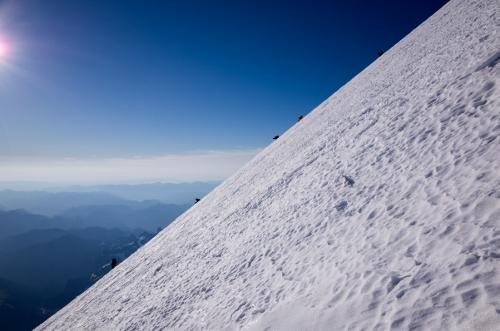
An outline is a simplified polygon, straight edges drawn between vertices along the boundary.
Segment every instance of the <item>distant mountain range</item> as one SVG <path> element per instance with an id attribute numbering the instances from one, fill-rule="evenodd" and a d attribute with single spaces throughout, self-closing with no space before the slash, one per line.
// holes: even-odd
<path id="1" fill-rule="evenodd" d="M 14 282 L 3 279 L 0 278 L 0 324 L 4 330 L 17 331 L 30 330 L 35 326 L 42 322 L 52 314 L 45 314 L 42 303 L 42 295 L 36 291 L 26 286 L 22 286 Z"/>
<path id="2" fill-rule="evenodd" d="M 84 206 L 72 208 L 57 216 L 67 219 L 72 223 L 79 227 L 88 226 L 99 226 L 107 228 L 115 228 L 140 229 L 152 232 L 164 227 L 190 207 L 190 205 L 182 205 L 164 204 L 153 201 L 149 201 L 135 205 L 102 205 Z"/>
<path id="3" fill-rule="evenodd" d="M 10 183 L 0 182 L 0 206 L 4 209 L 25 209 L 35 213 L 51 216 L 69 208 L 82 205 L 123 204 L 123 200 L 136 201 L 154 200 L 169 204 L 191 204 L 195 198 L 203 197 L 217 186 L 219 182 L 166 183 L 159 183 L 124 185 L 66 186 L 56 186 L 48 184 L 32 183 Z"/>
<path id="4" fill-rule="evenodd" d="M 60 228 L 68 227 L 68 224 L 65 224 L 57 218 L 51 218 L 46 216 L 33 214 L 29 213 L 24 210 L 20 210 L 4 211 L 0 210 L 0 240 L 6 237 L 19 234 L 28 231 L 35 229 Z"/>
<path id="5" fill-rule="evenodd" d="M 131 230 L 141 230 L 151 232 L 157 232 L 159 228 L 164 228 L 172 221 L 186 210 L 190 206 L 169 205 L 156 202 L 145 202 L 143 203 L 134 203 L 131 205 L 100 205 L 80 206 L 71 208 L 54 217 L 33 214 L 21 209 L 16 210 L 4 211 L 0 210 L 0 239 L 32 230 L 39 229 L 47 229 L 51 228 L 64 229 L 92 227 L 101 227 L 111 229 L 115 228 Z"/>
<path id="6" fill-rule="evenodd" d="M 130 201 L 120 198 L 108 193 L 98 192 L 78 193 L 80 192 L 62 192 L 26 191 L 2 190 L 0 193 L 0 204 L 4 210 L 8 210 L 23 209 L 32 213 L 49 216 L 53 216 L 63 212 L 68 209 L 81 206 L 90 205 L 130 205 L 136 203 L 135 201 Z"/>
<path id="7" fill-rule="evenodd" d="M 50 191 L 30 191 L 6 189 L 0 191 L 0 330 L 30 330 L 50 316 L 94 283 L 111 269 L 111 259 L 116 258 L 121 262 L 152 238 L 156 233 L 167 226 L 192 205 L 195 198 L 202 197 L 214 187 L 215 183 L 118 185 L 87 187 L 72 187 L 72 191 L 57 191 L 64 188 L 54 188 Z M 168 203 L 169 199 L 183 203 Z M 175 192 L 164 193 L 170 189 Z M 177 191 L 177 198 L 172 198 Z"/>
<path id="8" fill-rule="evenodd" d="M 123 185 L 110 185 L 88 186 L 73 186 L 56 188 L 52 188 L 53 192 L 69 191 L 74 192 L 102 192 L 110 194 L 123 199 L 139 201 L 150 200 L 156 200 L 164 203 L 179 204 L 191 204 L 195 198 L 204 196 L 215 188 L 220 182 L 193 182 L 191 183 L 155 183 L 145 184 Z"/>
<path id="9" fill-rule="evenodd" d="M 0 241 L 0 278 L 6 279 L 41 290 L 62 290 L 68 280 L 82 277 L 90 279 L 92 274 L 98 272 L 102 266 L 108 265 L 112 257 L 123 259 L 141 246 L 145 238 L 149 239 L 154 235 L 146 232 L 137 234 L 116 229 L 107 229 L 96 227 L 89 228 L 65 230 L 57 229 L 41 229 L 29 231 L 18 235 L 8 237 Z"/>
<path id="10" fill-rule="evenodd" d="M 0 324 L 4 330 L 29 330 L 43 321 L 95 282 L 111 269 L 110 262 L 113 257 L 122 261 L 152 238 L 153 234 L 145 232 L 139 233 L 129 232 L 117 229 L 107 229 L 95 227 L 89 228 L 65 230 L 59 229 L 40 229 L 28 231 L 21 234 L 7 237 L 0 241 Z"/>

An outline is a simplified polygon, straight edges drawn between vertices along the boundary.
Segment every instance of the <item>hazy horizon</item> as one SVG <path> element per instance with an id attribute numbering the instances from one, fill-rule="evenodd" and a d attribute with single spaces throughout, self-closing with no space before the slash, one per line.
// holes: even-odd
<path id="1" fill-rule="evenodd" d="M 62 184 L 53 182 L 35 181 L 0 181 L 0 190 L 21 190 L 23 187 L 30 190 L 40 188 L 52 189 L 79 188 L 103 187 L 124 186 L 137 186 L 160 185 L 182 185 L 186 184 L 209 183 L 221 183 L 221 180 L 208 180 L 204 181 L 149 181 L 114 183 L 90 184 L 82 184 L 74 183 Z"/>
<path id="2" fill-rule="evenodd" d="M 260 150 L 254 150 L 200 151 L 189 153 L 149 156 L 140 156 L 125 158 L 64 158 L 52 159 L 30 158 L 0 158 L 0 182 L 44 182 L 59 185 L 92 185 L 115 184 L 137 184 L 155 182 L 165 182 L 176 183 L 203 181 L 220 181 L 225 179 L 256 155 Z"/>

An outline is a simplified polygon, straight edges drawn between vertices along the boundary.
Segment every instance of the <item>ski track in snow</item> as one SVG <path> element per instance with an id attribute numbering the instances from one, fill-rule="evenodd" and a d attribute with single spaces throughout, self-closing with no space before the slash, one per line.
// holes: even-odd
<path id="1" fill-rule="evenodd" d="M 161 329 L 208 330 L 495 330 L 500 321 L 500 0 L 471 1 L 456 0 L 449 3 L 312 112 L 142 248 L 41 326 L 37 330 L 157 330 Z"/>

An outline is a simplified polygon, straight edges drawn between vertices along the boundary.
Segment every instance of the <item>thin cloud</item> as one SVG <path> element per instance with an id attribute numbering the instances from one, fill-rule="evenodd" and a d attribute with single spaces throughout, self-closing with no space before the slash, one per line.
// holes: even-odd
<path id="1" fill-rule="evenodd" d="M 138 182 L 163 181 L 177 182 L 184 181 L 208 181 L 225 179 L 256 155 L 259 150 L 223 150 L 221 151 L 205 151 L 180 154 L 173 154 L 154 156 L 118 158 L 98 158 L 92 159 L 68 158 L 47 160 L 11 159 L 0 159 L 0 181 L 25 181 L 73 184 L 133 183 Z"/>

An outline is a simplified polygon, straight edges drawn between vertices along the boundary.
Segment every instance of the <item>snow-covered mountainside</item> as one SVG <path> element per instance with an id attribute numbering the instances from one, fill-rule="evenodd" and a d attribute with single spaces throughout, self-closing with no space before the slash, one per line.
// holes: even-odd
<path id="1" fill-rule="evenodd" d="M 317 108 L 132 256 L 41 326 L 38 330 L 149 330 L 170 329 L 193 330 L 408 330 L 494 330 L 500 323 L 500 0 L 456 0 L 449 3 Z"/>

